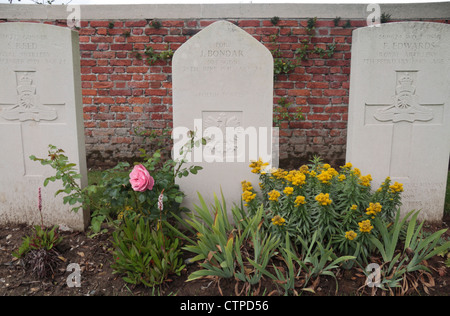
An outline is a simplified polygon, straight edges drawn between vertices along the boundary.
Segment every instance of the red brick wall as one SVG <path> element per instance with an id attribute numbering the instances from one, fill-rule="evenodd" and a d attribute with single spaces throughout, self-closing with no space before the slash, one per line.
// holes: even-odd
<path id="1" fill-rule="evenodd" d="M 133 127 L 159 130 L 172 127 L 172 92 L 171 61 L 159 61 L 152 65 L 147 64 L 143 53 L 146 46 L 152 46 L 156 52 L 170 49 L 174 51 L 196 33 L 215 20 L 160 20 L 161 26 L 158 30 L 150 26 L 151 20 L 126 20 L 82 21 L 79 31 L 80 39 L 82 87 L 88 167 L 111 166 L 122 160 L 131 160 L 139 155 L 138 148 L 143 147 L 143 139 L 134 134 Z M 301 121 L 292 120 L 281 122 L 280 135 L 281 150 L 280 165 L 284 167 L 295 167 L 308 160 L 315 154 L 337 166 L 344 163 L 345 153 L 349 90 L 351 35 L 354 28 L 366 26 L 366 20 L 351 20 L 351 26 L 344 27 L 346 19 L 336 27 L 332 19 L 317 20 L 311 41 L 312 45 L 324 48 L 331 43 L 337 46 L 331 58 L 311 54 L 288 74 L 279 75 L 274 82 L 274 108 L 281 97 L 291 103 L 290 112 L 300 108 L 306 120 Z M 307 19 L 281 19 L 275 27 L 269 19 L 239 19 L 231 20 L 272 50 L 278 48 L 285 59 L 295 61 L 294 51 L 302 45 L 301 41 L 308 38 Z M 56 21 L 50 23 L 63 26 L 65 22 Z M 142 59 L 136 58 L 136 51 L 143 55 Z"/>

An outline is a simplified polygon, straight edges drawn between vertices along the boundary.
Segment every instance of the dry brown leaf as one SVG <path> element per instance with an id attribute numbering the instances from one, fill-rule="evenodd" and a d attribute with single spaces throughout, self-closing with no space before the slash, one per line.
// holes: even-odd
<path id="1" fill-rule="evenodd" d="M 441 267 L 435 270 L 438 272 L 439 276 L 443 277 L 444 276 L 447 274 L 447 269 L 444 265 L 443 267 Z"/>
<path id="2" fill-rule="evenodd" d="M 267 295 L 270 296 L 271 296 L 279 292 L 276 290 L 274 290 L 272 291 Z"/>
<path id="3" fill-rule="evenodd" d="M 214 251 L 210 251 L 208 254 L 208 258 L 207 256 L 208 261 L 212 261 L 211 260 L 213 256 L 216 252 Z"/>
<path id="4" fill-rule="evenodd" d="M 217 284 L 220 295 L 223 296 L 223 292 L 220 286 L 220 278 L 217 279 Z"/>
<path id="5" fill-rule="evenodd" d="M 420 277 L 421 283 L 425 286 L 429 288 L 431 288 L 435 286 L 435 282 L 434 279 L 430 273 L 428 272 L 423 271 L 423 273 Z M 428 281 L 425 281 L 424 275 L 426 275 L 428 277 Z"/>

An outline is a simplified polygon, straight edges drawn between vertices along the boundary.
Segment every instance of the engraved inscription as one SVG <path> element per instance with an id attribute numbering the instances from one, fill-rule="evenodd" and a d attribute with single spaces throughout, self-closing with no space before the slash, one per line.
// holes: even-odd
<path id="1" fill-rule="evenodd" d="M 200 57 L 207 57 L 212 58 L 210 57 L 221 58 L 229 58 L 244 57 L 243 52 L 242 50 L 233 50 L 227 49 L 225 50 L 202 50 L 201 53 Z"/>
<path id="2" fill-rule="evenodd" d="M 228 43 L 226 42 L 216 42 L 213 47 L 214 48 L 209 49 L 201 50 L 200 55 L 200 57 L 209 58 L 235 58 L 244 57 L 244 55 L 243 50 L 239 49 L 230 48 Z"/>
<path id="3" fill-rule="evenodd" d="M 417 30 L 415 34 L 413 29 L 411 33 L 403 34 L 380 34 L 377 39 L 379 42 L 379 50 L 374 58 L 367 58 L 363 59 L 363 64 L 396 64 L 400 65 L 414 62 L 416 63 L 443 64 L 450 61 L 437 57 L 441 55 L 437 52 L 442 48 L 440 43 L 441 37 L 441 33 L 432 33 L 424 35 Z"/>
<path id="4" fill-rule="evenodd" d="M 0 33 L 0 41 L 2 44 L 0 48 L 0 65 L 19 65 L 60 64 L 68 64 L 68 59 L 63 56 L 59 55 L 54 52 L 49 51 L 44 43 L 49 40 L 48 35 L 38 34 L 26 34 L 21 35 Z"/>

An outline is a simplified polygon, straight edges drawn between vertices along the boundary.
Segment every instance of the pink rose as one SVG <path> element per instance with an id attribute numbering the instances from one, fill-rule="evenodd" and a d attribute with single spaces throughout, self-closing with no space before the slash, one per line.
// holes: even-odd
<path id="1" fill-rule="evenodd" d="M 138 191 L 142 192 L 148 189 L 148 190 L 152 190 L 152 189 L 154 185 L 154 180 L 145 167 L 141 164 L 139 164 L 134 167 L 129 176 L 130 178 L 130 183 L 134 191 Z"/>

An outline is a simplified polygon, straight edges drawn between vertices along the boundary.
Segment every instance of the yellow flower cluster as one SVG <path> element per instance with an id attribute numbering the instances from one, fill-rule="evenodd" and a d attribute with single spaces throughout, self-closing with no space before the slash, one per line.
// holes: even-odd
<path id="1" fill-rule="evenodd" d="M 243 201 L 247 202 L 247 203 L 251 201 L 256 198 L 256 193 L 254 193 L 250 190 L 253 190 L 253 187 L 251 183 L 247 181 L 242 181 L 241 183 L 243 192 L 242 197 Z M 247 204 L 244 205 L 247 206 Z"/>
<path id="2" fill-rule="evenodd" d="M 357 205 L 355 204 L 353 204 L 350 209 L 353 210 L 357 210 Z"/>
<path id="3" fill-rule="evenodd" d="M 370 203 L 368 208 L 365 210 L 367 211 L 366 214 L 368 215 L 372 215 L 372 219 L 377 213 L 381 212 L 382 207 L 380 203 L 376 202 L 378 203 Z"/>
<path id="4" fill-rule="evenodd" d="M 272 224 L 277 226 L 281 226 L 285 225 L 285 219 L 278 215 L 276 215 L 276 216 L 272 218 Z"/>
<path id="5" fill-rule="evenodd" d="M 306 177 L 304 173 L 299 170 L 291 170 L 285 178 L 286 180 L 290 182 L 294 185 L 296 186 L 300 186 L 306 183 Z"/>
<path id="6" fill-rule="evenodd" d="M 357 237 L 357 233 L 355 233 L 352 229 L 351 231 L 347 231 L 345 234 L 345 238 L 349 240 L 353 240 Z"/>
<path id="7" fill-rule="evenodd" d="M 369 174 L 365 176 L 361 176 L 360 179 L 360 183 L 361 185 L 369 187 L 372 180 L 372 178 L 370 174 Z"/>
<path id="8" fill-rule="evenodd" d="M 300 186 L 306 183 L 306 179 L 305 172 L 309 171 L 307 166 L 303 166 L 298 170 L 293 170 L 289 171 L 289 172 L 285 170 L 280 168 L 271 170 L 271 174 L 273 178 L 285 180 L 296 186 Z"/>
<path id="9" fill-rule="evenodd" d="M 396 182 L 392 185 L 388 187 L 390 188 L 392 192 L 403 192 L 403 184 Z"/>
<path id="10" fill-rule="evenodd" d="M 295 200 L 295 206 L 297 207 L 301 205 L 299 204 L 306 204 L 306 201 L 304 196 L 297 196 Z"/>
<path id="11" fill-rule="evenodd" d="M 269 200 L 272 201 L 278 201 L 278 197 L 279 198 L 281 194 L 277 190 L 273 190 L 268 193 L 269 197 Z"/>
<path id="12" fill-rule="evenodd" d="M 329 167 L 330 166 L 327 164 L 323 166 L 325 167 L 326 165 L 328 168 L 327 169 L 322 171 L 317 177 L 319 181 L 320 181 L 323 183 L 328 184 L 334 176 L 335 176 L 339 174 L 334 168 Z"/>
<path id="13" fill-rule="evenodd" d="M 320 205 L 324 206 L 329 205 L 333 202 L 332 201 L 329 197 L 329 193 L 323 194 L 325 193 L 321 193 L 315 197 L 316 200 Z"/>
<path id="14" fill-rule="evenodd" d="M 241 182 L 242 187 L 242 191 L 244 192 L 247 191 L 251 191 L 253 188 L 252 184 L 249 182 L 244 180 L 244 181 Z"/>
<path id="15" fill-rule="evenodd" d="M 361 171 L 357 168 L 354 168 L 352 171 L 354 175 L 359 176 L 361 175 Z"/>
<path id="16" fill-rule="evenodd" d="M 348 162 L 343 166 L 340 167 L 343 169 L 351 169 L 353 167 L 351 163 L 349 162 Z"/>
<path id="17" fill-rule="evenodd" d="M 299 169 L 299 171 L 303 173 L 307 173 L 309 169 L 310 168 L 306 165 L 302 165 Z"/>
<path id="18" fill-rule="evenodd" d="M 288 174 L 288 172 L 280 168 L 276 169 L 272 169 L 271 172 L 272 176 L 278 179 L 284 179 Z"/>
<path id="19" fill-rule="evenodd" d="M 371 224 L 370 220 L 366 220 L 358 223 L 359 227 L 359 230 L 362 232 L 370 233 L 373 228 L 374 228 Z"/>
<path id="20" fill-rule="evenodd" d="M 258 160 L 259 161 L 252 161 L 249 167 L 254 169 L 251 170 L 252 173 L 256 173 L 258 174 L 262 172 L 265 168 L 265 167 L 269 165 L 269 163 L 264 163 L 260 157 Z"/>
<path id="21" fill-rule="evenodd" d="M 287 195 L 291 195 L 293 193 L 294 189 L 291 187 L 285 187 L 284 191 L 283 192 Z"/>
<path id="22" fill-rule="evenodd" d="M 242 195 L 242 197 L 243 201 L 248 202 L 252 201 L 256 196 L 256 194 L 251 192 L 252 191 L 244 191 Z"/>

